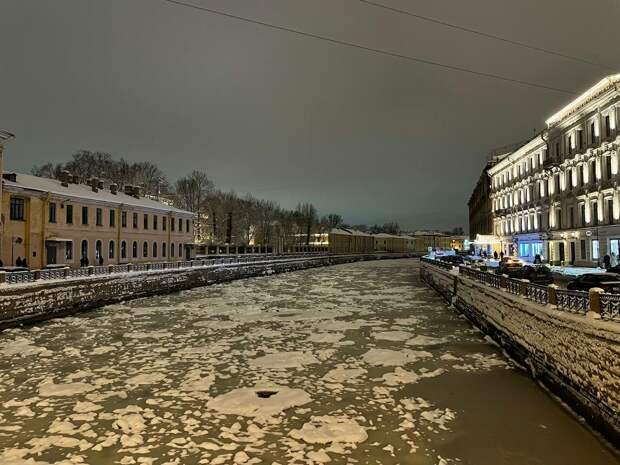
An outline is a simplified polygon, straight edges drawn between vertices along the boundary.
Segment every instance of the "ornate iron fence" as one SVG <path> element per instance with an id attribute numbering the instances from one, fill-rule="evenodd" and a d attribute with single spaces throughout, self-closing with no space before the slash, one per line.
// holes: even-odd
<path id="1" fill-rule="evenodd" d="M 40 270 L 38 279 L 45 280 L 60 279 L 64 279 L 65 277 L 65 269 L 63 268 L 58 268 L 54 269 L 50 269 Z"/>
<path id="2" fill-rule="evenodd" d="M 571 312 L 583 314 L 587 313 L 590 304 L 589 293 L 581 291 L 576 291 L 559 289 L 556 291 L 557 307 L 560 309 Z"/>
<path id="3" fill-rule="evenodd" d="M 521 294 L 521 288 L 522 282 L 518 280 L 510 278 L 506 278 L 506 285 L 505 289 L 510 293 L 517 295 Z"/>
<path id="4" fill-rule="evenodd" d="M 132 271 L 139 272 L 153 270 L 162 270 L 174 268 L 183 268 L 213 266 L 228 264 L 239 264 L 270 260 L 277 261 L 295 259 L 305 259 L 309 257 L 318 257 L 331 255 L 332 254 L 312 253 L 255 255 L 243 257 L 231 257 L 205 258 L 174 262 L 161 262 L 115 265 L 93 266 L 74 268 L 59 268 L 30 271 L 23 271 L 7 272 L 3 274 L 4 278 L 1 282 L 8 284 L 30 283 L 39 280 L 45 280 L 84 277 L 95 275 L 105 275 L 113 273 L 124 273 Z M 356 259 L 352 255 L 351 262 Z M 438 266 L 444 267 L 445 263 Z M 451 269 L 451 265 L 446 268 Z"/>
<path id="5" fill-rule="evenodd" d="M 547 286 L 534 284 L 527 284 L 526 289 L 526 296 L 528 299 L 543 305 L 547 305 L 549 301 L 548 288 Z"/>
<path id="6" fill-rule="evenodd" d="M 129 267 L 126 263 L 125 265 L 111 265 L 111 272 L 114 273 L 118 273 L 129 272 Z"/>
<path id="7" fill-rule="evenodd" d="M 26 271 L 15 272 L 7 273 L 6 280 L 7 283 L 14 284 L 28 283 L 34 281 L 35 277 L 34 272 Z"/>
<path id="8" fill-rule="evenodd" d="M 81 277 L 88 276 L 89 274 L 88 268 L 82 267 L 83 268 L 70 269 L 68 273 L 68 277 Z"/>
<path id="9" fill-rule="evenodd" d="M 606 319 L 620 320 L 620 295 L 616 294 L 612 294 L 602 293 L 600 297 L 601 318 Z"/>
<path id="10" fill-rule="evenodd" d="M 501 288 L 501 278 L 500 276 L 490 272 L 481 272 L 483 271 L 479 272 L 482 273 L 483 277 L 483 282 L 484 282 L 492 287 L 497 289 Z"/>

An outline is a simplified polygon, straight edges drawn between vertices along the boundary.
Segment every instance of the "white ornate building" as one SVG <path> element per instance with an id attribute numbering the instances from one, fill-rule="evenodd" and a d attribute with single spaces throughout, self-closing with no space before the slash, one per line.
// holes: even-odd
<path id="1" fill-rule="evenodd" d="M 532 261 L 537 253 L 548 262 L 591 266 L 601 262 L 605 254 L 620 254 L 619 158 L 620 154 L 620 73 L 603 79 L 548 119 L 544 131 L 489 169 L 494 234 L 501 238 L 504 251 Z"/>

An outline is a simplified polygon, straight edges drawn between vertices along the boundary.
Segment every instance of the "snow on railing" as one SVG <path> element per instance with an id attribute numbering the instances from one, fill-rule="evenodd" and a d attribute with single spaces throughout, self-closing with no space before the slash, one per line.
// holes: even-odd
<path id="1" fill-rule="evenodd" d="M 505 275 L 498 275 L 492 272 L 476 269 L 462 263 L 458 268 L 459 274 L 466 277 L 487 285 L 525 298 L 541 305 L 550 305 L 559 310 L 584 315 L 589 312 L 600 315 L 602 319 L 620 321 L 620 294 L 595 293 L 601 296 L 597 299 L 591 298 L 591 292 L 560 289 L 554 285 L 542 285 L 531 283 L 526 280 L 509 278 Z M 452 270 L 452 264 L 440 260 L 423 257 L 422 262 L 444 269 Z M 421 271 L 422 280 L 428 280 L 428 272 Z"/>
<path id="2" fill-rule="evenodd" d="M 589 310 L 590 302 L 589 293 L 581 291 L 566 290 L 562 289 L 556 289 L 556 304 L 558 308 L 570 312 L 585 314 Z"/>
<path id="3" fill-rule="evenodd" d="M 172 262 L 163 262 L 94 266 L 75 268 L 64 267 L 31 271 L 0 272 L 0 283 L 17 284 L 29 283 L 39 280 L 54 280 L 92 276 L 108 275 L 118 273 L 153 271 L 171 269 L 211 266 L 234 265 L 264 261 L 275 261 L 326 256 L 330 254 L 318 253 L 297 253 L 284 255 L 256 255 L 241 257 L 202 258 L 198 259 Z"/>
<path id="4" fill-rule="evenodd" d="M 10 284 L 15 284 L 26 283 L 30 282 L 35 281 L 34 272 L 28 271 L 20 271 L 16 272 L 7 273 L 6 282 Z"/>

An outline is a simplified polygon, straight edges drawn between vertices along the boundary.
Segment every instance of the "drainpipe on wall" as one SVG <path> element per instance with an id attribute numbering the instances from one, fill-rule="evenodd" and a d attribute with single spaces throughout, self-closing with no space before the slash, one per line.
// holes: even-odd
<path id="1" fill-rule="evenodd" d="M 2 253 L 3 248 L 3 244 L 2 242 L 4 234 L 4 223 L 2 219 L 3 192 L 2 184 L 3 182 L 2 176 L 3 170 L 3 152 L 4 144 L 9 141 L 15 138 L 16 136 L 6 131 L 0 130 L 0 258 Z"/>

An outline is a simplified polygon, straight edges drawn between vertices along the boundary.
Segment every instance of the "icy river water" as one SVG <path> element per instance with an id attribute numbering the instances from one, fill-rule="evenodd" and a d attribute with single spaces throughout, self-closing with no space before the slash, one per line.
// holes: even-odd
<path id="1" fill-rule="evenodd" d="M 318 464 L 513 465 L 606 465 L 619 463 L 619 458 L 481 335 L 419 281 L 417 260 L 396 260 L 351 264 L 233 282 L 163 296 L 137 300 L 0 334 L 0 465 L 90 464 Z"/>

